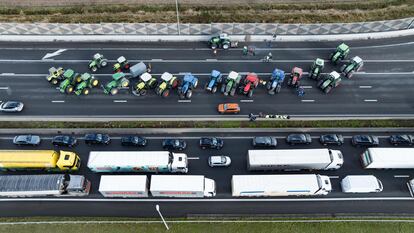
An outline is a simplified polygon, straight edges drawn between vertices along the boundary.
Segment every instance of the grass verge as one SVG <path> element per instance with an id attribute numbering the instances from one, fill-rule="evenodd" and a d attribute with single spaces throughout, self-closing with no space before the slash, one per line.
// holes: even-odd
<path id="1" fill-rule="evenodd" d="M 241 233 L 247 232 L 252 233 L 304 233 L 312 233 L 316 232 L 321 233 L 347 233 L 351 232 L 356 233 L 387 233 L 391 232 L 398 233 L 411 233 L 414 227 L 414 223 L 405 223 L 401 222 L 395 223 L 385 222 L 340 222 L 318 223 L 243 223 L 240 222 L 236 223 L 169 223 L 171 233 L 180 232 L 203 233 L 207 232 L 226 233 L 236 232 Z M 124 224 L 40 224 L 18 225 L 0 225 L 0 231 L 10 233 L 35 233 L 39 232 L 46 233 L 58 233 L 75 232 L 102 233 L 107 232 L 116 233 L 143 232 L 147 233 L 158 232 L 167 232 L 161 223 L 153 223 L 149 224 L 145 223 L 136 224 L 128 223 Z"/>
<path id="2" fill-rule="evenodd" d="M 180 19 L 182 23 L 236 22 L 241 23 L 311 23 L 344 22 L 387 20 L 414 16 L 414 0 L 369 0 L 365 1 L 345 2 L 294 3 L 242 4 L 236 6 L 228 5 L 180 5 Z M 106 22 L 117 23 L 121 22 L 160 23 L 176 23 L 175 5 L 171 4 L 147 5 L 120 5 L 87 5 L 56 7 L 12 7 L 8 6 L 0 7 L 0 21 L 5 22 L 84 23 L 95 23 Z"/>
<path id="3" fill-rule="evenodd" d="M 371 128 L 369 127 L 385 128 L 414 127 L 414 120 L 351 120 L 331 121 L 327 120 L 319 121 L 309 121 L 281 120 L 279 121 L 258 121 L 254 122 L 244 121 L 206 121 L 202 122 L 196 121 L 165 121 L 161 122 L 157 121 L 121 121 L 99 122 L 61 122 L 57 121 L 53 122 L 40 122 L 32 121 L 12 122 L 0 121 L 0 128 L 342 128 Z"/>

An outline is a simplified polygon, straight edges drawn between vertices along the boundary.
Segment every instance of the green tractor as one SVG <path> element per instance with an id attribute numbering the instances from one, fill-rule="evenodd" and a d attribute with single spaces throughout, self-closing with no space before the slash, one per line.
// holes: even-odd
<path id="1" fill-rule="evenodd" d="M 49 69 L 49 74 L 46 78 L 48 82 L 54 85 L 56 85 L 64 79 L 63 77 L 63 73 L 66 71 L 61 67 L 58 68 L 52 67 L 50 68 Z"/>
<path id="2" fill-rule="evenodd" d="M 338 86 L 341 82 L 342 79 L 341 78 L 340 74 L 335 71 L 332 72 L 324 77 L 318 81 L 317 85 L 323 92 L 327 94 L 328 93 L 334 88 Z"/>
<path id="3" fill-rule="evenodd" d="M 96 72 L 98 69 L 99 68 L 107 66 L 108 62 L 104 57 L 102 54 L 96 53 L 93 57 L 92 61 L 89 62 L 89 68 L 92 72 Z"/>
<path id="4" fill-rule="evenodd" d="M 350 79 L 353 76 L 354 72 L 358 72 L 362 67 L 363 65 L 363 61 L 359 56 L 355 56 L 350 60 L 348 64 L 343 65 L 340 70 L 344 76 Z"/>
<path id="5" fill-rule="evenodd" d="M 153 89 L 156 87 L 157 83 L 157 82 L 156 78 L 153 78 L 152 75 L 146 72 L 141 75 L 139 81 L 135 84 L 133 88 L 132 93 L 137 96 L 142 96 L 146 95 L 148 89 Z"/>
<path id="6" fill-rule="evenodd" d="M 316 80 L 319 79 L 320 74 L 321 74 L 324 67 L 324 60 L 319 58 L 317 58 L 314 62 L 311 67 L 311 69 L 309 73 L 309 77 Z"/>
<path id="7" fill-rule="evenodd" d="M 98 86 L 99 82 L 99 80 L 90 74 L 89 73 L 85 73 L 81 75 L 80 78 L 82 80 L 75 88 L 75 94 L 79 96 L 80 95 L 87 95 L 89 94 L 91 89 Z"/>
<path id="8" fill-rule="evenodd" d="M 231 43 L 230 39 L 227 34 L 224 34 L 224 33 L 217 36 L 212 37 L 209 41 L 208 43 L 211 49 L 223 48 L 225 50 L 229 49 L 231 45 Z"/>
<path id="9" fill-rule="evenodd" d="M 231 71 L 225 79 L 223 80 L 221 88 L 221 91 L 226 97 L 227 95 L 234 96 L 235 93 L 238 87 L 241 80 L 241 75 L 238 73 L 234 71 Z"/>
<path id="10" fill-rule="evenodd" d="M 63 74 L 63 81 L 61 81 L 59 85 L 59 89 L 61 93 L 71 94 L 74 90 L 75 86 L 83 80 L 81 80 L 81 76 L 79 73 L 75 73 L 74 70 L 70 69 L 67 69 Z"/>
<path id="11" fill-rule="evenodd" d="M 122 56 L 117 59 L 117 64 L 116 62 L 113 66 L 113 71 L 114 73 L 119 72 L 127 72 L 129 70 L 130 66 L 130 65 L 127 59 L 123 56 Z"/>
<path id="12" fill-rule="evenodd" d="M 341 60 L 345 59 L 348 55 L 350 51 L 350 50 L 349 46 L 344 43 L 342 43 L 336 48 L 335 52 L 330 55 L 330 60 L 335 64 L 336 64 Z"/>
<path id="13" fill-rule="evenodd" d="M 177 88 L 178 84 L 178 79 L 170 73 L 166 72 L 165 72 L 161 75 L 161 79 L 157 86 L 155 90 L 156 94 L 161 96 L 163 97 L 167 97 L 169 94 L 171 89 Z"/>
<path id="14" fill-rule="evenodd" d="M 125 73 L 121 72 L 119 72 L 112 75 L 112 81 L 108 82 L 105 86 L 102 86 L 104 90 L 104 93 L 107 94 L 116 95 L 119 91 L 119 89 L 123 88 L 127 88 L 129 85 L 129 81 L 126 77 Z"/>

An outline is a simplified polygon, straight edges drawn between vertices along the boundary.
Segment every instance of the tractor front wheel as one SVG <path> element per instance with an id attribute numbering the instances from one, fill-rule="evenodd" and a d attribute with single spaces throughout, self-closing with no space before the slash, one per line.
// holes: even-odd
<path id="1" fill-rule="evenodd" d="M 145 96 L 147 92 L 145 89 L 143 89 L 139 91 L 139 93 L 141 96 Z"/>
<path id="2" fill-rule="evenodd" d="M 230 45 L 229 43 L 224 43 L 222 46 L 224 50 L 225 50 L 229 49 Z"/>
<path id="3" fill-rule="evenodd" d="M 253 90 L 250 90 L 247 95 L 250 99 L 253 95 Z"/>
<path id="4" fill-rule="evenodd" d="M 107 66 L 107 60 L 105 59 L 101 61 L 100 65 L 103 67 Z"/>
<path id="5" fill-rule="evenodd" d="M 58 84 L 58 80 L 56 79 L 52 79 L 51 83 L 54 85 L 57 85 Z"/>
<path id="6" fill-rule="evenodd" d="M 164 97 L 164 98 L 169 96 L 169 90 L 167 89 L 162 92 L 162 97 Z"/>
<path id="7" fill-rule="evenodd" d="M 276 93 L 279 93 L 281 90 L 281 85 L 278 84 L 276 88 Z"/>
<path id="8" fill-rule="evenodd" d="M 192 96 L 192 90 L 188 90 L 185 96 L 186 96 L 187 99 L 190 99 Z"/>
<path id="9" fill-rule="evenodd" d="M 118 88 L 115 87 L 110 90 L 111 95 L 116 95 L 118 92 L 119 91 Z"/>
<path id="10" fill-rule="evenodd" d="M 196 82 L 194 84 L 194 90 L 198 85 L 198 80 L 196 80 Z"/>
<path id="11" fill-rule="evenodd" d="M 267 82 L 266 87 L 267 90 L 270 90 L 272 87 L 272 82 L 268 81 L 270 82 Z"/>
<path id="12" fill-rule="evenodd" d="M 96 72 L 98 70 L 97 66 L 94 66 L 90 68 L 92 72 Z"/>
<path id="13" fill-rule="evenodd" d="M 213 94 L 216 93 L 217 89 L 217 86 L 215 86 L 212 88 L 212 92 Z"/>

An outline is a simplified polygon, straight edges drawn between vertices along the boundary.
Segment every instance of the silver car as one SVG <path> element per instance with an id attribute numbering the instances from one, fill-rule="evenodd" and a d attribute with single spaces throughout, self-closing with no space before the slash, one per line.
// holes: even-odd
<path id="1" fill-rule="evenodd" d="M 13 142 L 16 145 L 30 145 L 35 146 L 39 145 L 41 140 L 39 136 L 35 135 L 21 135 L 14 137 Z"/>
<path id="2" fill-rule="evenodd" d="M 1 103 L 0 106 L 0 111 L 5 112 L 21 112 L 23 110 L 24 104 L 22 102 L 14 101 L 6 101 L 8 102 Z"/>
<path id="3" fill-rule="evenodd" d="M 208 160 L 208 163 L 210 167 L 226 167 L 230 166 L 231 162 L 231 161 L 230 157 L 221 155 L 219 156 L 210 156 Z"/>

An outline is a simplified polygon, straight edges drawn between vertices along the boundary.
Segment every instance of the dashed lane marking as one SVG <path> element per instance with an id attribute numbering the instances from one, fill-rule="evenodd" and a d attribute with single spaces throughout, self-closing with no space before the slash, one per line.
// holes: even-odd
<path id="1" fill-rule="evenodd" d="M 301 102 L 307 102 L 312 103 L 310 102 L 315 102 L 315 100 L 301 100 Z"/>
<path id="2" fill-rule="evenodd" d="M 364 89 L 369 89 L 373 87 L 371 86 L 359 86 L 359 88 Z"/>
<path id="3" fill-rule="evenodd" d="M 394 178 L 407 178 L 411 176 L 408 175 L 394 175 Z"/>
<path id="4" fill-rule="evenodd" d="M 248 99 L 246 100 L 240 100 L 240 102 L 245 103 L 249 103 L 254 102 L 254 100 Z"/>
<path id="5" fill-rule="evenodd" d="M 191 103 L 191 100 L 178 100 L 178 103 Z"/>
<path id="6" fill-rule="evenodd" d="M 378 100 L 376 99 L 365 99 L 364 102 L 378 102 Z"/>
<path id="7" fill-rule="evenodd" d="M 126 100 L 113 100 L 114 103 L 125 103 L 128 101 Z"/>
<path id="8" fill-rule="evenodd" d="M 50 102 L 54 103 L 63 103 L 66 101 L 62 100 L 54 100 Z"/>

